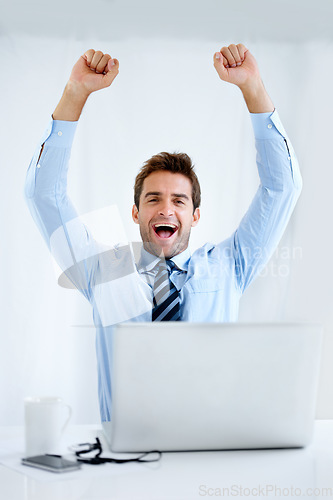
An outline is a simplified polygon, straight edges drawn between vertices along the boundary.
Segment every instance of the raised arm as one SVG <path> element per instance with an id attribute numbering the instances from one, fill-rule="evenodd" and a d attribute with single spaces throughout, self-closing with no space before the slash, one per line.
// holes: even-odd
<path id="1" fill-rule="evenodd" d="M 77 123 L 88 96 L 93 92 L 110 86 L 119 71 L 119 63 L 109 55 L 98 51 L 88 50 L 75 64 L 61 99 L 53 114 L 53 118 L 38 146 L 29 167 L 26 180 L 25 193 L 28 205 L 34 220 L 61 269 L 65 272 L 70 281 L 87 296 L 91 283 L 91 279 L 96 261 L 94 257 L 99 252 L 87 229 L 78 216 L 67 194 L 67 173 L 71 147 Z"/>
<path id="2" fill-rule="evenodd" d="M 263 85 L 255 58 L 243 44 L 233 45 L 224 47 L 214 55 L 214 66 L 221 80 L 238 86 L 242 92 L 251 117 L 255 138 L 255 143 L 257 151 L 257 164 L 260 180 L 260 184 L 256 194 L 248 210 L 240 222 L 239 226 L 230 239 L 216 246 L 213 252 L 226 252 L 225 245 L 229 246 L 234 257 L 236 285 L 242 293 L 267 262 L 278 244 L 289 220 L 301 190 L 302 182 L 297 160 L 294 151 L 272 102 Z"/>

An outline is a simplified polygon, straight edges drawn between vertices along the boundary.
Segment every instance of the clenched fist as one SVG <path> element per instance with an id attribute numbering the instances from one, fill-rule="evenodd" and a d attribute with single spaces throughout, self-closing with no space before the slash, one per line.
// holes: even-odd
<path id="1" fill-rule="evenodd" d="M 222 49 L 214 55 L 214 66 L 220 78 L 224 81 L 235 84 L 241 88 L 242 86 L 251 84 L 260 81 L 260 73 L 255 59 L 248 49 L 241 43 L 236 45 L 232 44 L 227 47 L 222 47 Z"/>
<path id="2" fill-rule="evenodd" d="M 53 118 L 57 120 L 74 121 L 78 120 L 80 116 L 85 103 L 89 95 L 94 92 L 110 86 L 113 81 L 119 72 L 119 63 L 117 59 L 113 59 L 109 54 L 105 54 L 100 51 L 90 49 L 81 56 L 74 66 L 67 84 L 61 99 L 53 114 Z"/>
<path id="3" fill-rule="evenodd" d="M 214 54 L 214 66 L 221 80 L 234 84 L 239 87 L 243 94 L 248 110 L 252 113 L 258 113 L 271 112 L 274 110 L 274 106 L 270 98 L 265 89 L 262 81 L 257 63 L 254 57 L 242 43 L 236 45 L 232 44 L 227 47 L 222 47 L 222 49 Z"/>
<path id="4" fill-rule="evenodd" d="M 119 72 L 119 63 L 117 59 L 113 59 L 109 54 L 104 54 L 100 51 L 95 51 L 91 48 L 82 56 L 80 58 L 74 66 L 70 76 L 69 83 L 81 88 L 85 92 L 89 95 L 90 93 L 110 86 L 113 81 Z"/>

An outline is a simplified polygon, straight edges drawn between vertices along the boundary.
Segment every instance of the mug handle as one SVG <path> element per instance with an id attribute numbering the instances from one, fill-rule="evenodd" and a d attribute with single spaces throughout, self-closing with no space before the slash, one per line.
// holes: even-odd
<path id="1" fill-rule="evenodd" d="M 61 433 L 62 435 L 64 431 L 67 426 L 72 415 L 72 409 L 70 405 L 64 404 L 63 403 L 63 407 L 68 409 L 68 415 L 61 430 Z"/>

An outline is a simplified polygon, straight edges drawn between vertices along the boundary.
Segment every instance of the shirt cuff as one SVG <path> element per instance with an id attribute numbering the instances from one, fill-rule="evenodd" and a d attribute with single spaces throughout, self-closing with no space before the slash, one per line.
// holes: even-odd
<path id="1" fill-rule="evenodd" d="M 278 134 L 285 138 L 286 137 L 286 133 L 279 118 L 276 108 L 273 112 L 263 113 L 250 113 L 254 134 L 256 139 L 272 139 Z"/>
<path id="2" fill-rule="evenodd" d="M 47 145 L 50 146 L 62 148 L 67 148 L 71 147 L 74 137 L 78 121 L 67 121 L 55 120 L 54 121 L 52 117 L 46 130 L 41 141 L 41 145 L 42 144 L 47 141 Z"/>

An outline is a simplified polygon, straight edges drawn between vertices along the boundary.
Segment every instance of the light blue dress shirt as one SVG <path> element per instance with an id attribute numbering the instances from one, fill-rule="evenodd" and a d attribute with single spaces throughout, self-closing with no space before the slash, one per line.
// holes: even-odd
<path id="1" fill-rule="evenodd" d="M 123 244 L 110 248 L 103 247 L 93 239 L 87 226 L 81 221 L 67 195 L 67 173 L 71 147 L 77 122 L 52 121 L 42 138 L 28 169 L 25 192 L 28 205 L 34 219 L 51 251 L 70 283 L 81 291 L 92 305 L 94 323 L 97 331 L 96 342 L 98 366 L 99 399 L 102 422 L 111 419 L 111 392 L 110 363 L 112 359 L 112 326 L 120 322 L 129 321 L 151 321 L 152 301 L 152 286 L 156 268 L 157 258 L 144 250 L 135 252 L 130 244 Z M 235 232 L 227 239 L 217 244 L 209 242 L 191 254 L 189 248 L 172 259 L 177 267 L 171 275 L 171 280 L 180 292 L 181 320 L 197 322 L 223 322 L 236 321 L 238 316 L 239 300 L 243 292 L 267 262 L 275 249 L 285 229 L 301 190 L 302 182 L 297 161 L 291 144 L 275 110 L 271 113 L 251 114 L 257 152 L 257 163 L 260 179 L 260 184 L 254 199 Z M 40 156 L 42 144 L 45 148 Z"/>

